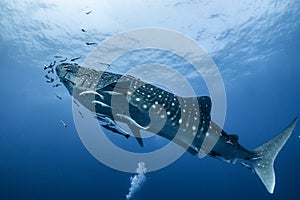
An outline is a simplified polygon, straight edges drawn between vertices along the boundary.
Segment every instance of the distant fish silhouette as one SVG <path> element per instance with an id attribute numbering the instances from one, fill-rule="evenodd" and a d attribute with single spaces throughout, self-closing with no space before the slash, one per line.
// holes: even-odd
<path id="1" fill-rule="evenodd" d="M 54 95 L 60 100 L 62 100 L 62 97 L 56 94 Z"/>
<path id="2" fill-rule="evenodd" d="M 82 32 L 86 32 L 86 30 L 85 29 L 81 29 Z"/>
<path id="3" fill-rule="evenodd" d="M 110 66 L 110 64 L 105 63 L 101 62 L 97 62 L 102 65 Z"/>
<path id="4" fill-rule="evenodd" d="M 56 84 L 52 86 L 54 87 L 58 87 L 62 85 L 63 84 L 58 83 L 60 84 Z"/>
<path id="5" fill-rule="evenodd" d="M 73 101 L 78 108 L 79 106 L 79 105 L 77 101 L 73 100 Z"/>
<path id="6" fill-rule="evenodd" d="M 59 61 L 61 62 L 65 62 L 67 60 L 67 56 L 65 59 Z"/>
<path id="7" fill-rule="evenodd" d="M 54 65 L 55 67 L 56 62 L 55 60 L 52 64 L 52 62 L 48 65 L 44 64 L 44 70 L 49 69 L 53 69 Z"/>
<path id="8" fill-rule="evenodd" d="M 54 82 L 54 79 L 52 78 L 50 79 L 45 82 L 50 83 Z"/>
<path id="9" fill-rule="evenodd" d="M 92 10 L 89 11 L 84 14 L 88 15 L 93 12 L 92 11 Z"/>
<path id="10" fill-rule="evenodd" d="M 59 55 L 55 55 L 54 58 L 61 58 L 63 57 Z"/>
<path id="11" fill-rule="evenodd" d="M 79 115 L 80 113 L 81 118 L 84 118 L 84 116 L 81 111 L 78 111 Z"/>
<path id="12" fill-rule="evenodd" d="M 52 68 L 51 69 L 55 66 L 56 62 L 57 61 L 53 61 L 53 64 L 52 61 L 48 67 L 48 68 Z"/>
<path id="13" fill-rule="evenodd" d="M 54 73 L 54 69 L 52 68 L 47 72 L 50 73 Z"/>
<path id="14" fill-rule="evenodd" d="M 86 42 L 86 45 L 96 45 L 96 43 L 94 42 Z"/>
<path id="15" fill-rule="evenodd" d="M 54 78 L 53 78 L 49 76 L 48 75 L 47 73 L 44 77 L 48 80 L 45 82 L 50 83 L 54 82 Z"/>
<path id="16" fill-rule="evenodd" d="M 240 162 L 240 164 L 244 167 L 248 169 L 254 173 L 255 173 L 252 167 L 250 167 L 250 165 L 245 162 Z"/>
<path id="17" fill-rule="evenodd" d="M 64 121 L 60 120 L 60 122 L 64 127 L 65 129 L 67 126 L 67 125 Z"/>
<path id="18" fill-rule="evenodd" d="M 80 57 L 76 57 L 71 59 L 71 62 L 75 61 L 79 59 L 81 59 L 81 55 Z"/>
<path id="19" fill-rule="evenodd" d="M 47 73 L 44 77 L 47 79 L 51 79 L 51 76 L 50 78 L 48 74 Z"/>

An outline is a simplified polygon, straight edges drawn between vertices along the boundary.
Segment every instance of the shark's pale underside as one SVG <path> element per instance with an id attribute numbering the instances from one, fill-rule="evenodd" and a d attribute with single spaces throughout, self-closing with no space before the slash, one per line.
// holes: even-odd
<path id="1" fill-rule="evenodd" d="M 265 186 L 269 193 L 273 193 L 275 185 L 275 174 L 273 165 L 275 158 L 286 142 L 295 128 L 297 122 L 297 118 L 284 130 L 274 138 L 261 146 L 251 151 L 241 146 L 238 142 L 238 136 L 228 134 L 220 128 L 211 120 L 210 113 L 212 104 L 210 98 L 206 96 L 184 98 L 169 92 L 157 86 L 145 82 L 132 76 L 124 76 L 114 73 L 99 71 L 83 67 L 73 63 L 64 63 L 56 66 L 56 73 L 59 78 L 73 98 L 95 114 L 103 127 L 128 138 L 131 135 L 117 125 L 116 120 L 127 124 L 140 145 L 143 146 L 143 141 L 140 135 L 140 130 L 145 130 L 168 139 L 185 148 L 193 155 L 202 153 L 206 151 L 204 141 L 217 135 L 218 139 L 216 143 L 208 153 L 211 157 L 221 158 L 234 164 L 237 159 L 245 160 L 252 163 L 254 170 Z"/>

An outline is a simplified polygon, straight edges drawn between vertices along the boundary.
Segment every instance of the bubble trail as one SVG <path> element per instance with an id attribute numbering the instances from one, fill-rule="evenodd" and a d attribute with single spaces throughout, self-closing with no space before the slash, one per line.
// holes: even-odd
<path id="1" fill-rule="evenodd" d="M 146 175 L 145 177 L 146 172 L 147 168 L 146 170 L 145 163 L 143 162 L 139 162 L 138 164 L 138 168 L 136 170 L 137 174 L 133 177 L 130 178 L 131 184 L 130 189 L 129 187 L 129 192 L 126 196 L 126 200 L 128 200 L 132 199 L 134 194 L 142 187 L 146 180 Z"/>

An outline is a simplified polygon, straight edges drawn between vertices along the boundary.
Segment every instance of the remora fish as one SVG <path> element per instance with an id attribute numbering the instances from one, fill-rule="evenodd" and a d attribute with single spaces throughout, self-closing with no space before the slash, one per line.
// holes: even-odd
<path id="1" fill-rule="evenodd" d="M 211 100 L 208 96 L 184 98 L 171 93 L 153 85 L 142 81 L 134 77 L 94 70 L 82 67 L 76 64 L 63 63 L 56 67 L 56 72 L 61 81 L 73 97 L 87 108 L 95 113 L 98 119 L 104 123 L 103 127 L 108 127 L 108 129 L 121 135 L 128 136 L 128 134 L 113 122 L 120 121 L 127 123 L 129 127 L 141 146 L 144 146 L 139 131 L 143 129 L 161 136 L 168 139 L 185 148 L 192 154 L 199 154 L 207 149 L 202 144 L 206 140 L 217 136 L 218 140 L 209 153 L 210 156 L 220 158 L 233 163 L 238 159 L 245 160 L 253 165 L 254 170 L 265 186 L 269 193 L 273 193 L 275 185 L 275 174 L 273 164 L 276 157 L 292 133 L 297 123 L 297 118 L 284 130 L 274 138 L 252 151 L 246 149 L 239 144 L 237 135 L 230 135 L 220 128 L 212 121 L 210 116 L 211 106 Z M 103 98 L 98 95 L 78 95 L 83 92 L 92 90 L 100 94 Z M 101 102 L 107 106 L 91 103 L 96 100 Z M 125 104 L 129 105 L 129 110 L 124 110 Z"/>

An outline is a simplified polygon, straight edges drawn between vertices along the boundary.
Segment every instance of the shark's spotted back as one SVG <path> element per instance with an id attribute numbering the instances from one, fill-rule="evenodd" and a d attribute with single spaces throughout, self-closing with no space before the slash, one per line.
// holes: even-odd
<path id="1" fill-rule="evenodd" d="M 198 152 L 205 134 L 207 132 L 210 122 L 211 101 L 208 96 L 184 98 L 176 95 L 155 85 L 144 82 L 132 76 L 122 76 L 112 73 L 105 72 L 105 76 L 101 76 L 99 80 L 100 83 L 107 83 L 109 79 L 112 84 L 105 84 L 105 86 L 96 90 L 98 92 L 102 94 L 109 93 L 109 95 L 103 100 L 112 107 L 111 108 L 116 115 L 121 114 L 128 116 L 141 127 L 147 127 L 147 130 L 171 140 L 172 140 L 179 131 L 185 138 L 189 138 L 182 144 L 182 141 L 178 141 L 182 146 L 191 145 L 194 152 Z M 163 126 L 158 125 L 163 121 L 164 122 Z M 131 130 L 136 129 L 131 124 Z M 101 108 L 97 112 L 101 113 Z M 137 132 L 135 135 L 140 136 Z"/>

